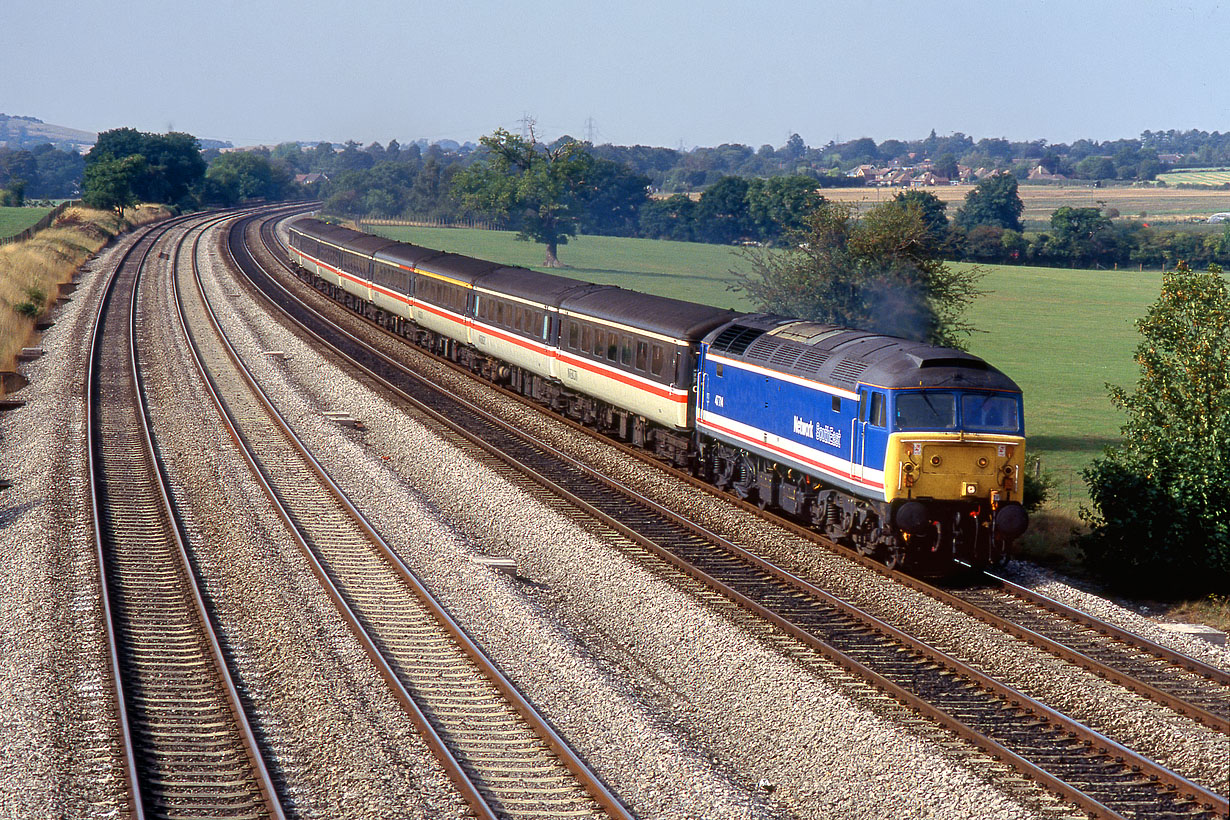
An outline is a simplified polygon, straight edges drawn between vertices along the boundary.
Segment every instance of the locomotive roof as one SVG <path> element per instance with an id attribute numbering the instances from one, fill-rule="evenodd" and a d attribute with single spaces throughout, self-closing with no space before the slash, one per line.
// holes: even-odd
<path id="1" fill-rule="evenodd" d="M 561 310 L 566 310 L 672 337 L 690 341 L 698 340 L 713 328 L 726 323 L 738 314 L 734 311 L 675 299 L 655 296 L 613 286 L 585 293 L 567 296 L 560 304 Z"/>
<path id="2" fill-rule="evenodd" d="M 978 357 L 962 351 L 844 327 L 762 314 L 743 316 L 712 330 L 705 339 L 706 344 L 726 356 L 852 391 L 861 383 L 889 388 L 927 387 L 976 388 L 1019 392 L 1019 388 L 1010 378 Z"/>
<path id="3" fill-rule="evenodd" d="M 489 273 L 476 283 L 477 287 L 490 289 L 516 297 L 553 306 L 557 306 L 564 295 L 585 290 L 607 289 L 611 286 L 599 285 L 520 267 L 507 266 L 499 268 Z"/>

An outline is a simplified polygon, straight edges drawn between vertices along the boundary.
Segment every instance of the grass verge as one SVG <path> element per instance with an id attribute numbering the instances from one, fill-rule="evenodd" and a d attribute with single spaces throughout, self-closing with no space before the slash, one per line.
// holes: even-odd
<path id="1" fill-rule="evenodd" d="M 113 213 L 78 207 L 66 210 L 55 224 L 26 241 L 0 246 L 0 370 L 15 370 L 16 356 L 32 337 L 37 321 L 45 316 L 57 297 L 60 285 L 69 282 L 77 268 L 118 234 L 132 227 L 169 216 L 169 212 L 161 206 L 141 206 L 126 211 L 122 220 Z"/>

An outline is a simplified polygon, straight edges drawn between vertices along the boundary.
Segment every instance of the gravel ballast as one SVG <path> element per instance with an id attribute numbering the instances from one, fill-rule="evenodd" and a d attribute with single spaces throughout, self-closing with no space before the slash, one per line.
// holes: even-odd
<path id="1" fill-rule="evenodd" d="M 84 383 L 89 354 L 83 340 L 88 339 L 107 274 L 136 239 L 132 233 L 110 244 L 77 275 L 78 287 L 54 315 L 55 324 L 42 337 L 43 356 L 20 367 L 31 383 L 9 397 L 25 401 L 26 406 L 0 414 L 0 475 L 14 485 L 0 494 L 0 817 L 113 816 L 123 801 L 124 777 L 117 744 L 118 730 L 103 621 L 86 474 Z"/>

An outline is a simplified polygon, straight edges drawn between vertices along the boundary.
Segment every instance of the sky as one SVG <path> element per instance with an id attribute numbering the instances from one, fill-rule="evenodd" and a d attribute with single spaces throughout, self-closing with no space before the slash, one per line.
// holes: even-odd
<path id="1" fill-rule="evenodd" d="M 1142 0 L 841 0 L 760 0 L 756 2 L 657 0 L 521 0 L 517 2 L 384 0 L 274 2 L 270 0 L 107 0 L 6 0 L 0 33 L 0 112 L 94 132 L 126 126 L 149 132 L 180 131 L 241 146 L 296 141 L 476 140 L 500 127 L 519 133 L 528 118 L 544 140 L 566 134 L 600 143 L 692 148 L 730 143 L 781 146 L 795 132 L 811 147 L 858 138 L 917 139 L 936 133 L 1056 142 L 1134 138 L 1147 130 L 1230 131 L 1230 82 L 1224 50 L 1230 39 L 1230 0 L 1171 3 Z"/>

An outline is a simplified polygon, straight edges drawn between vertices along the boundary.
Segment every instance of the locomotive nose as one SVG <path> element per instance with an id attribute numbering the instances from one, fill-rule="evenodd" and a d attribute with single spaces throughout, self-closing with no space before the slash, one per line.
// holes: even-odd
<path id="1" fill-rule="evenodd" d="M 1020 504 L 1013 503 L 1004 505 L 996 512 L 994 521 L 995 531 L 998 536 L 1010 541 L 1018 537 L 1026 531 L 1028 524 L 1028 514 Z"/>

